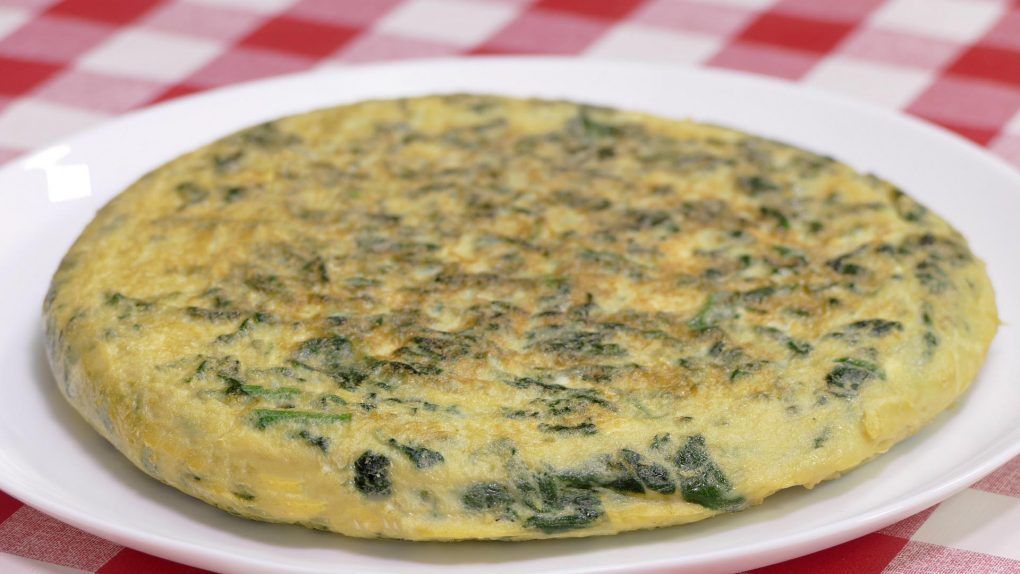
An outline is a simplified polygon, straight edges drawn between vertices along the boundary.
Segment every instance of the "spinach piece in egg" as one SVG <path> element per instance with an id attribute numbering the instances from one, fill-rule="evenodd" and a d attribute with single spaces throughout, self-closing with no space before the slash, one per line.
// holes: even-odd
<path id="1" fill-rule="evenodd" d="M 354 463 L 355 478 L 354 483 L 356 489 L 366 495 L 385 496 L 392 492 L 392 485 L 389 473 L 391 462 L 387 456 L 370 451 L 364 451 Z"/>
<path id="2" fill-rule="evenodd" d="M 685 500 L 711 509 L 728 511 L 737 510 L 745 505 L 745 498 L 733 492 L 732 485 L 723 472 L 714 461 L 702 435 L 692 435 L 677 452 L 673 461 L 679 472 L 679 482 L 681 494 Z"/>

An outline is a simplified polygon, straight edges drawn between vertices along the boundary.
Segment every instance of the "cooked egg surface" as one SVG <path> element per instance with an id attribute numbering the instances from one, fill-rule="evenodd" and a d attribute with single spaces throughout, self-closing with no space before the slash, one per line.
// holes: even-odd
<path id="1" fill-rule="evenodd" d="M 455 95 L 360 103 L 290 117 L 244 130 L 181 157 L 143 177 L 103 208 L 64 258 L 44 304 L 49 352 L 62 392 L 83 416 L 141 470 L 175 488 L 238 515 L 358 536 L 419 540 L 524 539 L 597 535 L 690 522 L 755 505 L 777 490 L 831 479 L 890 448 L 952 403 L 975 378 L 998 324 L 991 281 L 959 232 L 893 185 L 823 156 L 725 128 L 565 102 Z"/>

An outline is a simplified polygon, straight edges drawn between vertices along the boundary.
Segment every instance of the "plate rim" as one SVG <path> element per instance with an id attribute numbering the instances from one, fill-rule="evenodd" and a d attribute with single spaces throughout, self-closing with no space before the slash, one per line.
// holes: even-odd
<path id="1" fill-rule="evenodd" d="M 1020 171 L 979 145 L 947 129 L 894 109 L 883 107 L 815 87 L 748 72 L 628 59 L 545 56 L 477 56 L 430 58 L 319 68 L 233 84 L 196 93 L 129 112 L 31 151 L 0 166 L 0 182 L 38 155 L 58 146 L 76 147 L 79 141 L 102 136 L 103 132 L 115 131 L 144 117 L 180 107 L 200 106 L 203 99 L 225 96 L 325 75 L 350 76 L 392 70 L 438 66 L 474 66 L 529 65 L 645 68 L 667 74 L 687 74 L 719 77 L 752 85 L 762 85 L 795 97 L 809 97 L 829 106 L 840 106 L 854 113 L 871 115 L 887 122 L 896 122 L 942 144 L 952 146 L 954 153 L 967 154 L 1020 187 Z M 689 561 L 681 565 L 674 559 L 655 559 L 624 565 L 611 565 L 582 571 L 615 572 L 657 571 L 663 568 L 699 568 L 724 560 L 748 562 L 754 555 L 773 554 L 770 564 L 836 545 L 874 531 L 944 500 L 971 485 L 1020 454 L 1020 431 L 1019 427 L 1014 433 L 999 436 L 998 440 L 959 463 L 977 460 L 977 464 L 913 495 L 867 512 L 828 523 L 820 528 L 780 538 L 684 557 Z M 279 567 L 295 572 L 318 572 L 317 569 L 277 562 L 269 563 L 187 540 L 133 529 L 110 522 L 26 487 L 5 473 L 6 461 L 0 456 L 0 488 L 9 495 L 59 520 L 113 542 L 171 560 L 202 567 L 242 566 L 257 571 L 275 571 Z M 782 552 L 793 547 L 801 548 L 791 555 Z"/>

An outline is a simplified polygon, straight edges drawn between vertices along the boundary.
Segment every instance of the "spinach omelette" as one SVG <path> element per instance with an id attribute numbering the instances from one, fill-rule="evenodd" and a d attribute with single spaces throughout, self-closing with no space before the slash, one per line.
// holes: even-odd
<path id="1" fill-rule="evenodd" d="M 577 537 L 685 523 L 750 507 L 780 489 L 832 479 L 897 443 L 951 404 L 975 378 L 998 325 L 993 291 L 983 266 L 957 231 L 892 184 L 821 155 L 721 127 L 572 103 L 469 95 L 448 95 L 353 104 L 294 116 L 246 129 L 173 160 L 137 181 L 102 209 L 63 259 L 44 304 L 48 350 L 62 392 L 90 424 L 144 472 L 179 490 L 240 516 L 367 537 L 437 540 Z"/>

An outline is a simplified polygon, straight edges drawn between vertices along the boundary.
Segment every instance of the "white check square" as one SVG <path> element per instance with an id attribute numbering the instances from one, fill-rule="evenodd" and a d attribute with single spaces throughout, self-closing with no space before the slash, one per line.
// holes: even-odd
<path id="1" fill-rule="evenodd" d="M 224 7 L 229 7 L 243 9 L 253 12 L 266 13 L 274 13 L 282 11 L 296 2 L 296 0 L 189 0 L 201 4 Z"/>
<path id="2" fill-rule="evenodd" d="M 779 0 L 715 0 L 715 3 L 720 4 L 726 4 L 739 7 L 758 10 L 762 10 L 767 8 Z"/>
<path id="3" fill-rule="evenodd" d="M 0 555 L 0 571 L 9 574 L 82 574 L 86 571 L 80 569 L 42 561 L 3 552 Z"/>
<path id="4" fill-rule="evenodd" d="M 0 7 L 0 38 L 1 38 L 12 32 L 30 19 L 30 14 L 28 11 L 15 8 L 5 7 Z"/>
<path id="5" fill-rule="evenodd" d="M 142 29 L 128 29 L 108 40 L 83 56 L 79 61 L 79 66 L 83 69 L 99 72 L 170 82 L 179 81 L 206 64 L 222 51 L 223 47 L 218 43 L 191 37 L 184 37 Z"/>
<path id="6" fill-rule="evenodd" d="M 717 37 L 686 32 L 682 33 L 657 29 L 635 24 L 621 24 L 612 29 L 587 50 L 587 56 L 615 58 L 625 58 L 685 63 L 700 63 L 718 51 L 723 41 Z"/>
<path id="7" fill-rule="evenodd" d="M 804 83 L 820 87 L 869 101 L 889 108 L 901 108 L 906 106 L 934 80 L 934 73 L 917 69 L 893 66 L 846 57 L 832 56 L 822 61 L 803 79 Z"/>
<path id="8" fill-rule="evenodd" d="M 1012 497 L 968 488 L 942 503 L 914 535 L 912 540 L 1017 560 L 1020 560 L 1020 536 L 1015 525 L 1020 524 L 1020 500 Z"/>
<path id="9" fill-rule="evenodd" d="M 375 29 L 382 32 L 436 41 L 461 46 L 472 46 L 485 40 L 510 21 L 519 13 L 520 8 L 506 4 L 474 2 L 463 0 L 412 0 L 401 5 L 381 18 L 376 25 Z"/>
<path id="10" fill-rule="evenodd" d="M 15 102 L 0 112 L 0 146 L 27 149 L 37 148 L 91 126 L 107 118 L 106 114 L 93 113 L 60 105 L 25 98 Z"/>
<path id="11" fill-rule="evenodd" d="M 977 39 L 994 24 L 1002 14 L 1004 9 L 1000 3 L 962 0 L 891 0 L 872 14 L 870 21 L 872 25 L 960 42 L 969 42 Z"/>
<path id="12" fill-rule="evenodd" d="M 1020 135 L 1020 110 L 1004 125 L 1003 131 L 1008 133 Z"/>

